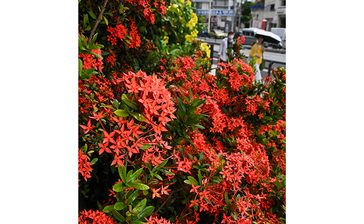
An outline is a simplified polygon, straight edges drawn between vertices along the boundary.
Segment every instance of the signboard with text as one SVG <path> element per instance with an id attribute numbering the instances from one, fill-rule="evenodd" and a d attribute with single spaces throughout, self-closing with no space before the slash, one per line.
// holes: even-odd
<path id="1" fill-rule="evenodd" d="M 211 9 L 211 16 L 226 16 L 230 17 L 234 16 L 234 10 L 222 9 Z M 206 10 L 198 9 L 196 11 L 197 15 L 204 16 L 208 16 L 210 10 Z"/>

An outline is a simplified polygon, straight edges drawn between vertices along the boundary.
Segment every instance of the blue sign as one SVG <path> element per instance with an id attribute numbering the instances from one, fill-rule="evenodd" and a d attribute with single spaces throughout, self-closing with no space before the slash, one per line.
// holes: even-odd
<path id="1" fill-rule="evenodd" d="M 226 16 L 230 17 L 234 16 L 234 10 L 222 9 L 211 9 L 211 16 Z M 204 16 L 208 16 L 210 10 L 206 10 L 198 9 L 196 11 L 197 15 Z"/>

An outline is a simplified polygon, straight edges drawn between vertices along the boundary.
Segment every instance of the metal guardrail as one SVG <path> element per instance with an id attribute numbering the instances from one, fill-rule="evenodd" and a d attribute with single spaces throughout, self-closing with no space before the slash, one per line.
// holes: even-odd
<path id="1" fill-rule="evenodd" d="M 271 73 L 273 64 L 279 64 L 286 65 L 286 64 L 285 62 L 270 60 L 265 60 L 265 62 L 268 62 L 268 74 L 270 77 Z"/>
<path id="2" fill-rule="evenodd" d="M 276 64 L 280 64 L 285 66 L 286 64 L 285 62 L 279 61 L 274 60 L 264 59 L 264 68 L 268 69 L 268 75 L 271 75 L 273 65 Z M 220 45 L 221 41 L 220 39 L 217 43 L 216 38 L 214 42 L 210 41 L 208 42 L 207 40 L 206 43 L 210 46 L 211 52 L 210 50 L 210 55 L 211 67 L 213 63 L 214 48 L 214 45 Z M 245 45 L 243 46 L 247 49 L 249 49 L 250 45 L 249 47 L 245 47 L 249 45 Z M 267 64 L 268 62 L 268 66 L 266 66 Z"/>

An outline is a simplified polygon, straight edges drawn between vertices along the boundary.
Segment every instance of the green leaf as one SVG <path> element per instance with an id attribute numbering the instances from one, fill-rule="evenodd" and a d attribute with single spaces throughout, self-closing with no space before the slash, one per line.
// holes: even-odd
<path id="1" fill-rule="evenodd" d="M 112 210 L 112 213 L 115 219 L 116 219 L 122 223 L 126 222 L 125 221 L 125 218 L 118 212 L 114 210 Z"/>
<path id="2" fill-rule="evenodd" d="M 201 129 L 205 129 L 205 127 L 201 125 L 197 124 L 195 124 L 194 127 Z"/>
<path id="3" fill-rule="evenodd" d="M 224 194 L 225 203 L 228 205 L 230 205 L 230 201 L 228 197 L 228 193 L 226 191 Z"/>
<path id="4" fill-rule="evenodd" d="M 145 117 L 141 114 L 140 113 L 130 112 L 131 115 L 137 120 L 141 122 L 145 122 L 146 121 Z"/>
<path id="5" fill-rule="evenodd" d="M 134 102 L 128 99 L 127 95 L 126 94 L 122 94 L 122 101 L 128 106 L 133 109 L 137 110 L 138 108 L 137 109 L 137 104 Z"/>
<path id="6" fill-rule="evenodd" d="M 126 167 L 124 166 L 118 166 L 118 172 L 121 179 L 124 183 L 127 182 Z"/>
<path id="7" fill-rule="evenodd" d="M 149 186 L 145 184 L 141 183 L 139 183 L 133 184 L 135 183 L 129 185 L 135 188 L 135 189 L 142 190 L 148 190 L 149 188 Z"/>
<path id="8" fill-rule="evenodd" d="M 113 191 L 118 192 L 124 191 L 123 190 L 123 185 L 122 187 L 123 183 L 118 183 L 114 185 L 113 186 Z"/>
<path id="9" fill-rule="evenodd" d="M 234 212 L 232 214 L 231 212 L 231 216 L 235 219 L 233 220 L 238 220 L 237 214 Z"/>
<path id="10" fill-rule="evenodd" d="M 92 19 L 96 19 L 96 16 L 92 10 L 92 9 L 88 11 L 88 13 Z"/>
<path id="11" fill-rule="evenodd" d="M 148 206 L 144 208 L 137 216 L 138 220 L 139 219 L 150 216 L 150 215 L 154 210 L 154 206 Z"/>
<path id="12" fill-rule="evenodd" d="M 133 170 L 129 170 L 126 176 L 126 181 L 127 183 L 131 181 L 128 180 L 130 180 L 130 176 L 133 174 Z"/>
<path id="13" fill-rule="evenodd" d="M 152 171 L 154 172 L 155 171 L 158 169 L 159 169 L 163 167 L 167 164 L 168 160 L 169 159 L 165 159 L 162 163 L 155 167 L 154 167 Z"/>
<path id="14" fill-rule="evenodd" d="M 193 177 L 191 176 L 189 176 L 187 177 L 190 182 L 195 186 L 198 186 L 199 185 L 197 180 Z"/>
<path id="15" fill-rule="evenodd" d="M 178 96 L 177 99 L 179 107 L 180 108 L 184 111 L 182 112 L 186 112 L 186 108 L 182 101 Z"/>
<path id="16" fill-rule="evenodd" d="M 147 200 L 146 198 L 141 201 L 133 208 L 133 212 L 135 213 L 139 213 L 146 205 Z"/>
<path id="17" fill-rule="evenodd" d="M 78 66 L 79 76 L 81 76 L 83 67 L 83 63 L 81 59 L 78 59 Z"/>
<path id="18" fill-rule="evenodd" d="M 83 21 L 83 27 L 86 28 L 87 28 L 87 27 L 89 23 L 89 19 L 87 14 L 84 14 Z"/>
<path id="19" fill-rule="evenodd" d="M 114 209 L 119 211 L 124 209 L 127 205 L 126 205 L 122 202 L 116 202 L 115 206 L 114 204 Z"/>
<path id="20" fill-rule="evenodd" d="M 139 169 L 131 175 L 129 179 L 128 178 L 128 182 L 134 182 L 139 176 L 143 171 L 143 168 L 141 168 Z"/>
<path id="21" fill-rule="evenodd" d="M 140 147 L 143 151 L 144 151 L 150 148 L 151 147 L 153 146 L 149 144 L 145 144 Z"/>
<path id="22" fill-rule="evenodd" d="M 111 212 L 114 208 L 114 205 L 110 205 L 103 208 L 105 209 L 101 210 L 106 213 L 107 213 Z"/>
<path id="23" fill-rule="evenodd" d="M 117 116 L 122 117 L 126 117 L 130 114 L 126 111 L 121 109 L 119 109 L 114 112 Z"/>
<path id="24" fill-rule="evenodd" d="M 192 185 L 191 181 L 189 180 L 184 180 L 184 184 L 185 183 L 189 185 Z"/>
<path id="25" fill-rule="evenodd" d="M 98 160 L 98 158 L 94 158 L 91 162 L 91 165 L 94 165 Z"/>
<path id="26" fill-rule="evenodd" d="M 114 108 L 118 109 L 119 108 L 119 104 L 118 100 L 114 99 L 113 104 Z"/>
<path id="27" fill-rule="evenodd" d="M 198 170 L 198 175 L 199 183 L 202 183 L 202 175 L 200 170 Z"/>
<path id="28" fill-rule="evenodd" d="M 163 178 L 158 174 L 153 174 L 153 176 L 154 176 L 158 179 L 162 181 L 163 181 Z"/>
<path id="29" fill-rule="evenodd" d="M 104 15 L 103 17 L 104 21 L 107 26 L 108 26 L 108 21 L 106 17 Z"/>
<path id="30" fill-rule="evenodd" d="M 129 205 L 133 202 L 135 202 L 133 201 L 137 198 L 139 194 L 139 190 L 135 190 L 128 198 L 127 203 L 127 205 Z"/>

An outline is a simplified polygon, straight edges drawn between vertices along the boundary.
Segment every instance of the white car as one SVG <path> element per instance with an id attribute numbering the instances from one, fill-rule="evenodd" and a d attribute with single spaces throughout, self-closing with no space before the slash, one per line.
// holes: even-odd
<path id="1" fill-rule="evenodd" d="M 217 38 L 221 39 L 227 37 L 227 33 L 224 33 L 224 32 L 220 30 L 214 29 L 213 32 L 216 37 Z"/>

